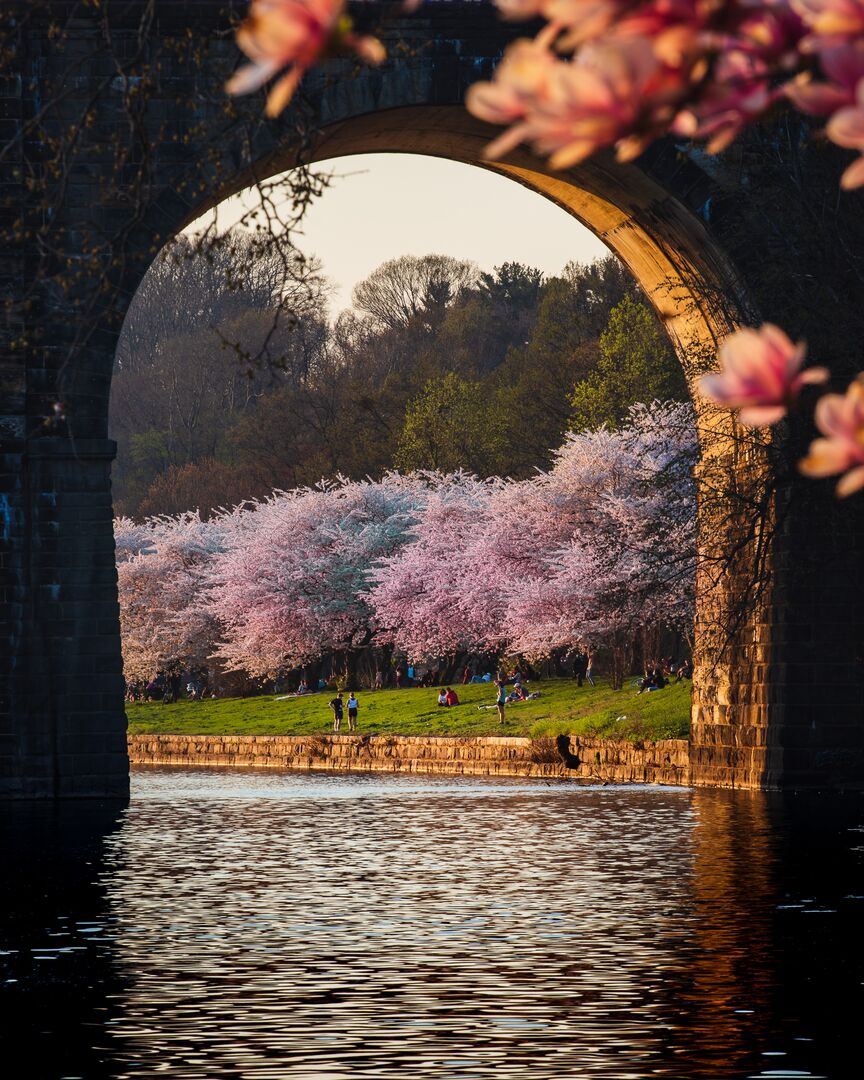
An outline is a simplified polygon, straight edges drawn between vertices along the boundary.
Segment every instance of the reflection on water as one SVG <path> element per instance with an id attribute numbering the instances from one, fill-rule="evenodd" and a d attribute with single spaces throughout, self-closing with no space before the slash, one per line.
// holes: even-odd
<path id="1" fill-rule="evenodd" d="M 848 1077 L 843 1055 L 858 1045 L 840 1015 L 862 1006 L 863 802 L 655 788 L 587 788 L 558 783 L 471 779 L 148 770 L 134 774 L 132 803 L 124 812 L 84 821 L 80 805 L 40 819 L 6 806 L 0 833 L 8 875 L 0 893 L 0 1024 L 10 1027 L 3 1047 L 24 1046 L 31 1062 L 27 1077 L 310 1078 L 655 1077 Z"/>

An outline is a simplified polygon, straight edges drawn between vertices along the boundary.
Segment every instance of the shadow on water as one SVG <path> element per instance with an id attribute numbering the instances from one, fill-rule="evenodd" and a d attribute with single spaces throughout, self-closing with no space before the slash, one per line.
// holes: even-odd
<path id="1" fill-rule="evenodd" d="M 652 788 L 591 788 L 520 781 L 148 769 L 135 774 L 130 808 L 14 806 L 0 827 L 4 866 L 14 868 L 0 886 L 0 1022 L 29 1056 L 28 1078 L 248 1078 L 558 1078 L 847 1077 L 858 1050 L 857 1029 L 842 1018 L 862 1006 L 864 799 Z"/>
<path id="2" fill-rule="evenodd" d="M 109 1009 L 109 995 L 120 993 L 112 960 L 110 938 L 106 936 L 106 892 L 103 879 L 107 839 L 121 827 L 126 804 L 63 800 L 55 802 L 0 802 L 0 855 L 3 871 L 0 875 L 0 1024 L 4 1064 L 22 1077 L 108 1077 L 111 1069 L 100 1035 Z"/>

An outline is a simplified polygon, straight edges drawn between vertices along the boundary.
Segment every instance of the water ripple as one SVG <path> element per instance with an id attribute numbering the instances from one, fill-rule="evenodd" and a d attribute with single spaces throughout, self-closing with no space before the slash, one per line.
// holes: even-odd
<path id="1" fill-rule="evenodd" d="M 0 942 L 0 962 L 38 994 L 49 959 L 66 971 L 103 970 L 98 999 L 79 1029 L 90 1077 L 267 1080 L 362 1078 L 484 1078 L 811 1077 L 828 1075 L 827 1040 L 800 998 L 789 1003 L 784 933 L 825 949 L 838 919 L 860 910 L 860 881 L 846 875 L 836 888 L 790 890 L 777 878 L 777 832 L 768 803 L 755 797 L 655 788 L 594 788 L 520 781 L 150 770 L 135 773 L 134 797 L 119 829 L 107 838 L 98 880 L 101 910 L 79 911 Z M 61 1061 L 51 1077 L 80 1075 Z"/>

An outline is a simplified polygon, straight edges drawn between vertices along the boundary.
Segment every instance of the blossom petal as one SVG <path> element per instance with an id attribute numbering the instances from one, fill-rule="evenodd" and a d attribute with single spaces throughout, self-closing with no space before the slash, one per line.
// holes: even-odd
<path id="1" fill-rule="evenodd" d="M 753 427 L 771 426 L 785 417 L 787 411 L 785 406 L 753 406 L 740 409 L 738 416 L 739 421 L 746 426 Z"/>
<path id="2" fill-rule="evenodd" d="M 806 369 L 798 376 L 798 381 L 801 385 L 810 384 L 822 384 L 828 380 L 830 376 L 830 372 L 827 368 L 819 366 Z"/>
<path id="3" fill-rule="evenodd" d="M 290 101 L 305 72 L 299 65 L 295 65 L 292 69 L 275 84 L 268 97 L 266 107 L 266 116 L 275 117 L 281 114 Z"/>
<path id="4" fill-rule="evenodd" d="M 851 190 L 864 185 L 864 156 L 861 156 L 846 169 L 841 177 L 841 187 L 845 190 Z"/>
<path id="5" fill-rule="evenodd" d="M 844 498 L 864 488 L 864 465 L 860 465 L 852 469 L 843 476 L 839 481 L 836 487 L 837 497 Z"/>
<path id="6" fill-rule="evenodd" d="M 273 60 L 255 62 L 238 69 L 225 85 L 226 93 L 233 95 L 243 95 L 256 91 L 274 76 L 280 68 L 280 62 Z"/>
<path id="7" fill-rule="evenodd" d="M 853 149 L 864 149 L 864 109 L 850 106 L 839 110 L 833 115 L 826 126 L 826 134 L 831 141 L 842 147 Z"/>
<path id="8" fill-rule="evenodd" d="M 848 450 L 841 441 L 827 438 L 818 438 L 811 442 L 808 455 L 799 462 L 799 471 L 804 475 L 811 477 L 827 477 L 844 471 L 850 463 Z"/>

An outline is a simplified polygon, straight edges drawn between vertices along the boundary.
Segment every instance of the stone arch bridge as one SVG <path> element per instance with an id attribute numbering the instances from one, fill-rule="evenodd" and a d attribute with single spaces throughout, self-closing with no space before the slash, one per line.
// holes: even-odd
<path id="1" fill-rule="evenodd" d="M 0 263 L 5 310 L 0 378 L 0 601 L 0 796 L 123 796 L 128 782 L 113 540 L 107 410 L 115 345 L 127 305 L 158 249 L 196 216 L 223 198 L 299 163 L 376 150 L 430 154 L 496 170 L 567 209 L 603 239 L 632 271 L 664 321 L 691 380 L 711 362 L 716 341 L 738 322 L 770 319 L 809 341 L 811 352 L 843 378 L 858 368 L 864 303 L 860 201 L 836 195 L 840 161 L 789 116 L 753 133 L 718 161 L 672 143 L 658 144 L 632 165 L 619 165 L 605 155 L 567 172 L 554 172 L 522 150 L 491 166 L 481 158 L 492 131 L 468 116 L 461 105 L 467 85 L 489 73 L 515 28 L 501 25 L 488 3 L 429 3 L 409 19 L 394 5 L 359 5 L 359 18 L 386 39 L 392 59 L 375 71 L 341 59 L 310 75 L 289 115 L 272 123 L 261 118 L 261 99 L 228 103 L 220 87 L 240 58 L 227 27 L 246 5 L 198 0 L 127 0 L 97 7 L 47 0 L 9 4 L 3 25 L 6 70 L 0 70 L 2 225 Z M 747 787 L 848 786 L 864 777 L 864 534 L 861 505 L 835 503 L 829 484 L 803 484 L 786 464 L 807 441 L 806 417 L 770 441 L 745 436 L 726 415 L 701 413 L 700 515 L 701 546 L 690 779 L 693 784 Z"/>

